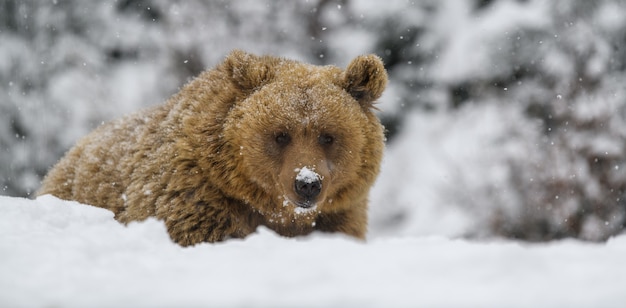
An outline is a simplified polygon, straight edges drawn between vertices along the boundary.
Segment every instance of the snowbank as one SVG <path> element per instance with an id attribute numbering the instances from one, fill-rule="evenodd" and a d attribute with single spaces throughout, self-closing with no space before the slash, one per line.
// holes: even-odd
<path id="1" fill-rule="evenodd" d="M 622 266 L 626 255 L 626 236 L 615 237 L 604 244 L 564 241 L 532 245 L 509 241 L 477 242 L 436 237 L 378 237 L 365 244 L 342 236 L 318 234 L 303 238 L 289 239 L 280 237 L 265 228 L 244 240 L 233 240 L 220 244 L 205 244 L 183 249 L 170 241 L 161 222 L 154 220 L 124 226 L 116 222 L 109 211 L 45 196 L 34 200 L 0 196 L 0 307 L 163 307 L 218 306 L 291 307 L 295 306 L 380 307 L 461 307 L 465 306 L 488 307 L 619 307 L 626 301 L 626 267 Z"/>

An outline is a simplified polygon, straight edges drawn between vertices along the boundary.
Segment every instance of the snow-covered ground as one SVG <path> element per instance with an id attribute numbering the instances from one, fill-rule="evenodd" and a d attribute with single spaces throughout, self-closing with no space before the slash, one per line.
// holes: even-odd
<path id="1" fill-rule="evenodd" d="M 622 307 L 626 301 L 626 234 L 598 244 L 569 240 L 536 245 L 506 240 L 473 241 L 436 236 L 413 236 L 409 237 L 377 236 L 364 243 L 338 235 L 320 234 L 294 239 L 282 238 L 266 228 L 243 240 L 233 240 L 219 244 L 203 244 L 184 249 L 171 242 L 161 221 L 152 220 L 123 226 L 115 221 L 110 211 L 44 196 L 34 200 L 0 196 L 0 307 L 372 307 Z"/>

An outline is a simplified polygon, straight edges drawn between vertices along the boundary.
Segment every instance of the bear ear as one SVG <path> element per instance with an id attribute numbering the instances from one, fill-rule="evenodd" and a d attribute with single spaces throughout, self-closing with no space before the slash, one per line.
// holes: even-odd
<path id="1" fill-rule="evenodd" d="M 377 55 L 366 55 L 358 57 L 351 61 L 344 73 L 343 80 L 345 90 L 356 100 L 363 106 L 371 107 L 373 102 L 381 96 L 387 84 L 387 75 L 382 61 Z"/>
<path id="2" fill-rule="evenodd" d="M 224 66 L 228 75 L 236 86 L 241 90 L 245 92 L 251 92 L 261 87 L 273 78 L 273 72 L 270 68 L 270 59 L 267 57 L 261 57 L 239 50 L 234 50 L 229 54 L 224 62 Z"/>

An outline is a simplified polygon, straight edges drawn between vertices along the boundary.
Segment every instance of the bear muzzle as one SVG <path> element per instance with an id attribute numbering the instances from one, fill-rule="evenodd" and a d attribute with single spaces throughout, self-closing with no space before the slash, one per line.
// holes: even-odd
<path id="1" fill-rule="evenodd" d="M 322 185 L 321 180 L 317 179 L 309 181 L 310 180 L 302 180 L 296 179 L 294 183 L 294 190 L 298 196 L 302 198 L 303 201 L 295 201 L 296 205 L 303 208 L 307 208 L 312 207 L 315 203 L 316 199 L 319 195 L 321 191 Z"/>
<path id="2" fill-rule="evenodd" d="M 298 207 L 306 209 L 314 207 L 322 198 L 324 176 L 316 172 L 314 167 L 302 166 L 304 167 L 293 169 L 297 173 L 293 181 L 293 192 L 296 198 L 293 198 L 292 203 Z"/>

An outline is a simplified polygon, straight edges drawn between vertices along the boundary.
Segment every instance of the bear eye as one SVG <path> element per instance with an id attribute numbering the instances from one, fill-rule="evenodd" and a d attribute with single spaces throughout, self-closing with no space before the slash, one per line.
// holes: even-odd
<path id="1" fill-rule="evenodd" d="M 320 145 L 323 145 L 328 146 L 333 144 L 335 139 L 332 135 L 326 134 L 322 134 L 318 137 L 318 141 Z"/>
<path id="2" fill-rule="evenodd" d="M 289 144 L 291 140 L 291 138 L 289 134 L 282 132 L 275 135 L 275 142 L 280 146 L 285 146 Z"/>

